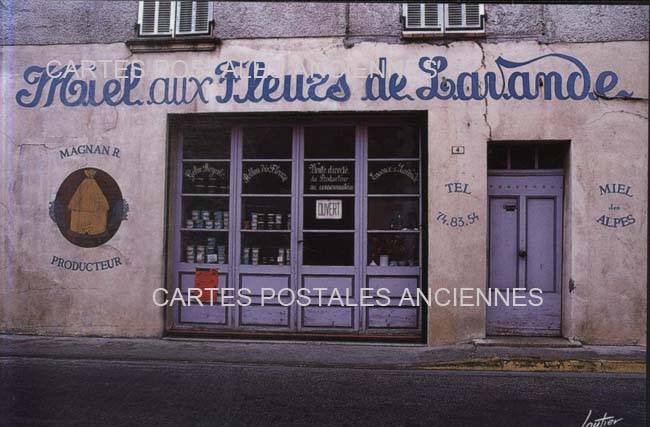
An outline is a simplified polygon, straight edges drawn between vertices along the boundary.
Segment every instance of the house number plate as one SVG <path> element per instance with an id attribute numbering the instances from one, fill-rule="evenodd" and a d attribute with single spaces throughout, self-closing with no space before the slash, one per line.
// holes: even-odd
<path id="1" fill-rule="evenodd" d="M 333 219 L 335 220 L 342 219 L 342 200 L 326 199 L 324 200 L 316 200 L 316 219 Z"/>

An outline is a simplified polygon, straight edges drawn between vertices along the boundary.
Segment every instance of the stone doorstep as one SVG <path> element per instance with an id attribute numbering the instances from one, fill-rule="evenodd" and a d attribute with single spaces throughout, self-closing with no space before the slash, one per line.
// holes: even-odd
<path id="1" fill-rule="evenodd" d="M 561 337 L 535 337 L 513 336 L 494 336 L 480 339 L 476 339 L 472 341 L 474 345 L 481 347 L 517 347 L 538 348 L 542 347 L 547 348 L 579 348 L 583 346 L 581 342 Z"/>

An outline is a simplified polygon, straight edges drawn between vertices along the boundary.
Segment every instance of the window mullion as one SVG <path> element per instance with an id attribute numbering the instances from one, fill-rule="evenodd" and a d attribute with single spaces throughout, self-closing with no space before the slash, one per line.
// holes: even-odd
<path id="1" fill-rule="evenodd" d="M 442 4 L 442 9 L 441 28 L 442 33 L 445 33 L 447 29 L 448 11 L 448 5 L 449 4 L 446 3 Z"/>
<path id="2" fill-rule="evenodd" d="M 463 27 L 467 27 L 467 20 L 466 5 L 467 4 L 463 3 L 461 5 L 461 24 Z"/>
<path id="3" fill-rule="evenodd" d="M 159 11 L 160 6 L 159 1 L 157 1 L 155 2 L 154 11 L 154 33 L 158 33 L 159 29 L 158 27 L 159 19 Z"/>
<path id="4" fill-rule="evenodd" d="M 171 2 L 170 11 L 170 18 L 171 36 L 174 37 L 176 36 L 176 25 L 177 20 L 178 20 L 176 15 L 180 10 L 180 8 L 176 8 L 177 4 L 176 0 Z"/>

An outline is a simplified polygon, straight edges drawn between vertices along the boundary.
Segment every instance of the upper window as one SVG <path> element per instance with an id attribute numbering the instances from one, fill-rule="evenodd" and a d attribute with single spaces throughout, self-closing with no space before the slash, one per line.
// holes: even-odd
<path id="1" fill-rule="evenodd" d="M 139 2 L 138 33 L 141 36 L 168 36 L 172 37 L 190 35 L 197 35 L 210 34 L 210 24 L 213 15 L 212 10 L 212 2 L 206 1 L 165 1 L 145 0 Z"/>
<path id="2" fill-rule="evenodd" d="M 514 170 L 551 169 L 563 169 L 567 150 L 567 145 L 560 143 L 528 144 L 516 143 L 518 144 L 490 143 L 488 146 L 488 169 L 510 169 Z"/>
<path id="3" fill-rule="evenodd" d="M 485 32 L 485 20 L 484 5 L 477 3 L 468 4 L 462 3 L 405 3 L 403 6 L 403 31 L 404 35 L 415 34 L 428 34 L 433 35 L 456 34 L 481 34 Z"/>

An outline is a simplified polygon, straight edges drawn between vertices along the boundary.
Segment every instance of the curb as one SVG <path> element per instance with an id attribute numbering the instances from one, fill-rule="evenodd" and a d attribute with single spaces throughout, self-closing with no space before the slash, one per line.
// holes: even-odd
<path id="1" fill-rule="evenodd" d="M 646 374 L 646 362 L 636 360 L 583 360 L 577 359 L 555 360 L 543 360 L 531 358 L 495 358 L 461 360 L 418 365 L 418 369 L 429 370 L 459 370 L 492 371 L 539 372 L 592 372 L 623 373 Z"/>

